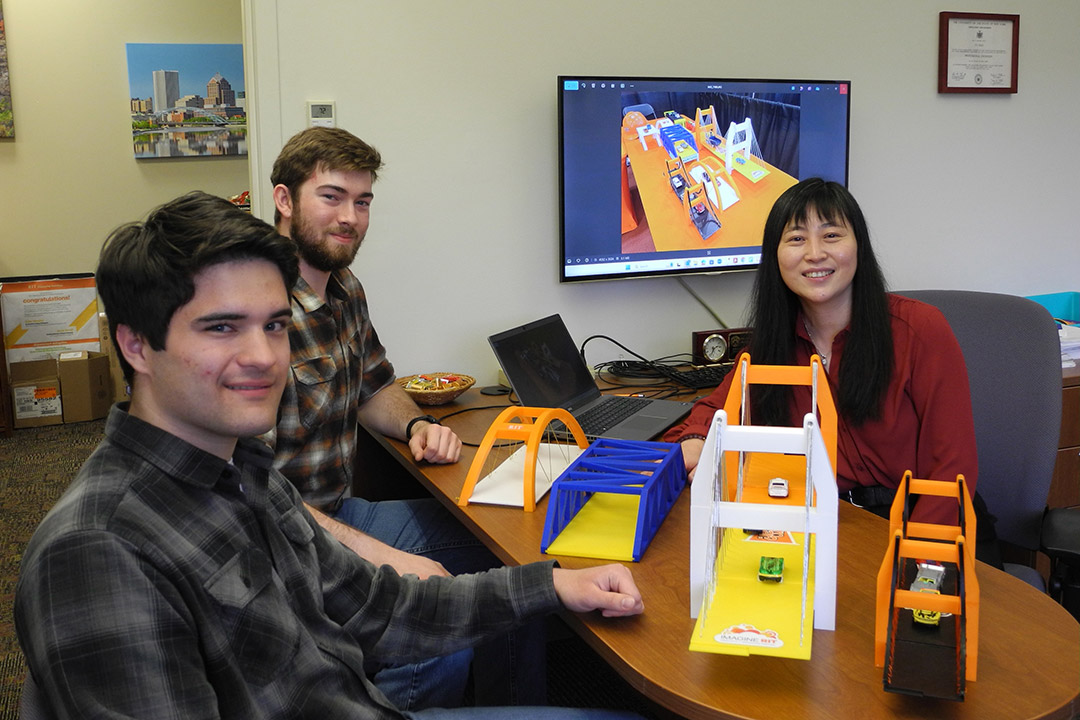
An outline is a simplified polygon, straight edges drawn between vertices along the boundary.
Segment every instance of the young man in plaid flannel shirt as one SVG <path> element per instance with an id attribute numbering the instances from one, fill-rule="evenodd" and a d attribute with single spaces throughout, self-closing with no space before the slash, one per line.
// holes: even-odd
<path id="1" fill-rule="evenodd" d="M 367 232 L 375 180 L 383 162 L 377 150 L 342 128 L 309 128 L 291 138 L 278 156 L 271 173 L 277 230 L 297 243 L 301 276 L 292 290 L 292 370 L 282 401 L 276 430 L 267 438 L 275 448 L 275 466 L 296 486 L 319 522 L 345 545 L 376 564 L 424 577 L 475 572 L 501 563 L 433 498 L 371 502 L 351 496 L 358 420 L 388 436 L 407 441 L 416 462 L 451 463 L 459 459 L 461 442 L 454 432 L 423 412 L 396 382 L 394 372 L 370 319 L 363 286 L 349 268 Z M 546 695 L 542 627 L 532 626 L 477 651 L 484 670 L 475 672 L 477 701 L 486 704 L 543 704 Z M 376 681 L 397 703 L 408 706 L 454 705 L 460 702 L 471 657 L 466 653 L 406 667 L 381 669 Z"/>

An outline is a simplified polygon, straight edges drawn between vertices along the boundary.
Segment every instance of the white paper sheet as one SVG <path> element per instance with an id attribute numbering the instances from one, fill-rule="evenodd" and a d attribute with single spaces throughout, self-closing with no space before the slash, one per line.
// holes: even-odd
<path id="1" fill-rule="evenodd" d="M 478 481 L 468 502 L 524 508 L 524 480 L 526 445 L 521 445 L 513 454 L 488 475 Z M 583 451 L 574 445 L 541 443 L 538 447 L 535 474 L 536 485 L 535 498 L 537 502 L 546 495 L 555 481 Z"/>

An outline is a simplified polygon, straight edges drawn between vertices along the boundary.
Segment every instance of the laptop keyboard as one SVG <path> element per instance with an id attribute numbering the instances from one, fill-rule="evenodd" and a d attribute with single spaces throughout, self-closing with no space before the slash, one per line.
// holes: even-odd
<path id="1" fill-rule="evenodd" d="M 659 363 L 656 368 L 660 373 L 675 382 L 692 389 L 716 388 L 732 368 L 728 365 L 711 365 L 685 370 L 679 370 Z"/>
<path id="2" fill-rule="evenodd" d="M 591 436 L 598 436 L 647 405 L 651 401 L 638 398 L 608 396 L 607 400 L 598 404 L 579 415 L 575 416 L 586 435 Z"/>

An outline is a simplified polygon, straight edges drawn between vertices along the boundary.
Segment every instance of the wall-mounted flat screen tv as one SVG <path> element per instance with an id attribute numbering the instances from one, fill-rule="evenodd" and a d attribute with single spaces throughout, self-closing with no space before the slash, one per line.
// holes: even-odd
<path id="1" fill-rule="evenodd" d="M 847 185 L 851 83 L 837 80 L 772 80 L 564 76 L 558 78 L 561 255 L 560 279 L 564 282 L 747 270 L 758 266 L 764 220 L 777 196 L 801 179 L 818 176 Z"/>

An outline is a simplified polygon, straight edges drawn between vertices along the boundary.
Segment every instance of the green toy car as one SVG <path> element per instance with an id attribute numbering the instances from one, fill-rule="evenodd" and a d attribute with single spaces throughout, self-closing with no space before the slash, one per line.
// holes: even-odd
<path id="1" fill-rule="evenodd" d="M 784 561 L 781 557 L 761 556 L 759 565 L 758 576 L 759 581 L 779 583 L 783 581 L 783 573 Z"/>

